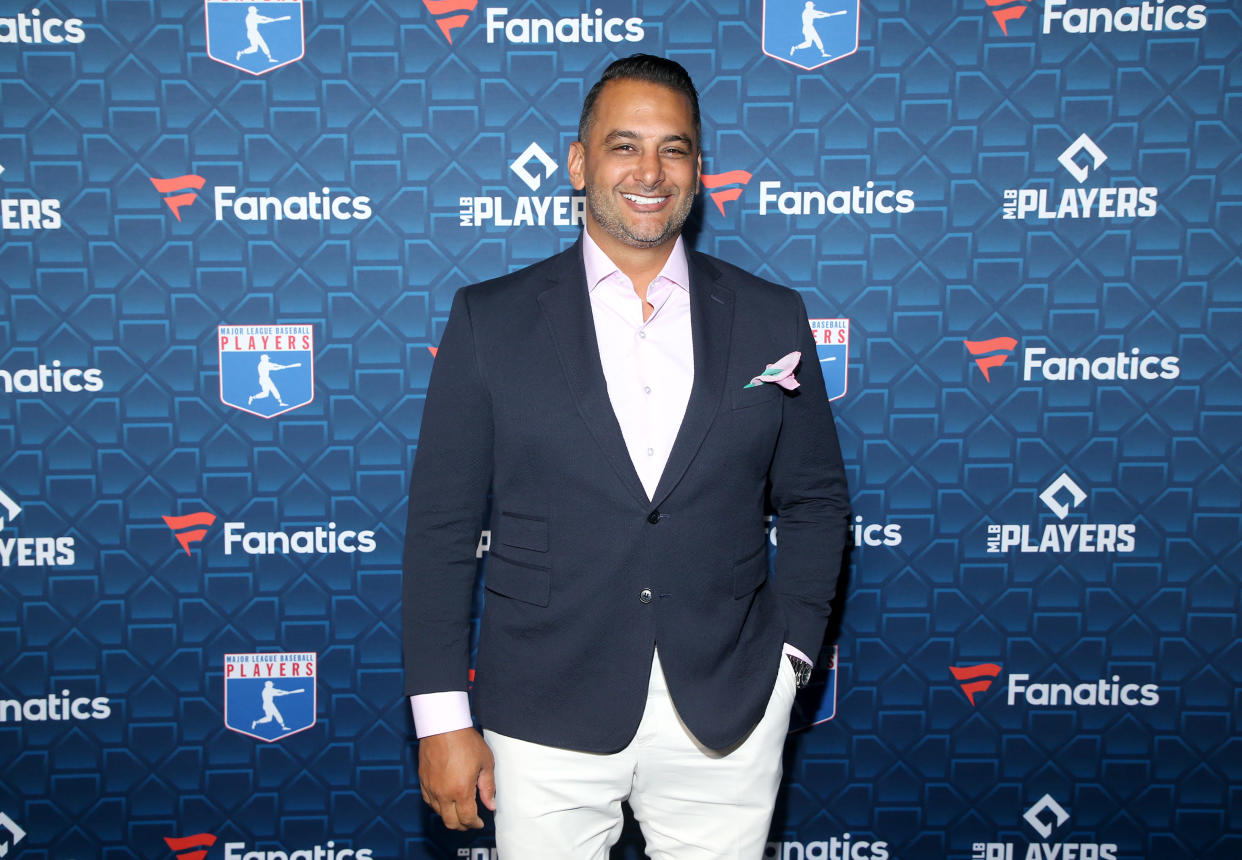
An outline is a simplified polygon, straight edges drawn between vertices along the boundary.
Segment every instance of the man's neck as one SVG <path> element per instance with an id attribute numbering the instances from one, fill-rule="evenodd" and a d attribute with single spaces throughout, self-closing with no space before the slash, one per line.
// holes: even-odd
<path id="1" fill-rule="evenodd" d="M 591 238 L 596 244 L 632 283 L 636 293 L 647 307 L 646 295 L 649 285 L 663 269 L 676 243 L 678 235 L 673 236 L 665 242 L 657 246 L 644 248 L 637 248 L 624 244 L 605 232 L 588 219 L 585 227 Z"/>

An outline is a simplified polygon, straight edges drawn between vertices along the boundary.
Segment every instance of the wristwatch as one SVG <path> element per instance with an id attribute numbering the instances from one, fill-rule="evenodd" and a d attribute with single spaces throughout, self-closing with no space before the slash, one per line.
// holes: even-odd
<path id="1" fill-rule="evenodd" d="M 799 689 L 806 687 L 810 679 L 813 665 L 801 659 L 792 654 L 786 654 L 794 671 L 796 684 L 796 688 Z"/>

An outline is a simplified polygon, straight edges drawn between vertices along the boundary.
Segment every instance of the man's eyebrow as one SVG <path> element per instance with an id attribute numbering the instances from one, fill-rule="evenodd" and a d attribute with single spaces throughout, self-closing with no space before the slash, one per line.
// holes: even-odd
<path id="1" fill-rule="evenodd" d="M 607 145 L 622 140 L 638 140 L 642 137 L 636 132 L 624 129 L 619 129 L 611 132 L 605 136 L 603 143 Z M 660 143 L 681 142 L 691 147 L 694 145 L 694 141 L 689 135 L 674 133 L 665 136 Z"/>

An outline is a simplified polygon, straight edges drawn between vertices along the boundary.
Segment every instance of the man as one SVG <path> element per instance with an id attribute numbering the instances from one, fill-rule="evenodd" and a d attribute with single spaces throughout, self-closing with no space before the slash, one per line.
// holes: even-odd
<path id="1" fill-rule="evenodd" d="M 699 188 L 700 132 L 697 96 L 686 70 L 670 60 L 638 54 L 612 64 L 587 96 L 568 163 L 571 180 L 587 196 L 585 234 L 572 248 L 530 268 L 458 291 L 435 359 L 412 477 L 404 566 L 404 648 L 419 748 L 422 795 L 450 828 L 482 827 L 475 797 L 496 811 L 497 844 L 503 860 L 591 860 L 604 857 L 620 835 L 623 800 L 631 804 L 652 858 L 758 858 L 770 823 L 797 672 L 818 653 L 841 559 L 848 515 L 843 465 L 805 308 L 797 294 L 686 248 L 679 234 Z M 476 545 L 491 491 L 491 537 L 473 699 L 485 736 L 474 730 L 466 690 Z M 776 577 L 769 581 L 764 519 L 768 502 L 781 518 Z M 755 381 L 771 363 L 791 363 L 806 356 L 785 384 Z"/>

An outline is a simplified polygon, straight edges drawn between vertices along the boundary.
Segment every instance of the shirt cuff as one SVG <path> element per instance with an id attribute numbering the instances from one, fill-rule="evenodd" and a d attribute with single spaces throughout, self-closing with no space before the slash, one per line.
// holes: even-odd
<path id="1" fill-rule="evenodd" d="M 417 737 L 421 739 L 428 736 L 473 727 L 473 722 L 470 710 L 468 694 L 464 691 L 446 691 L 410 696 L 410 703 Z"/>
<path id="2" fill-rule="evenodd" d="M 785 643 L 783 647 L 783 653 L 786 655 L 791 655 L 813 666 L 814 665 L 814 661 L 807 657 L 805 654 L 795 647 L 787 643 Z"/>

